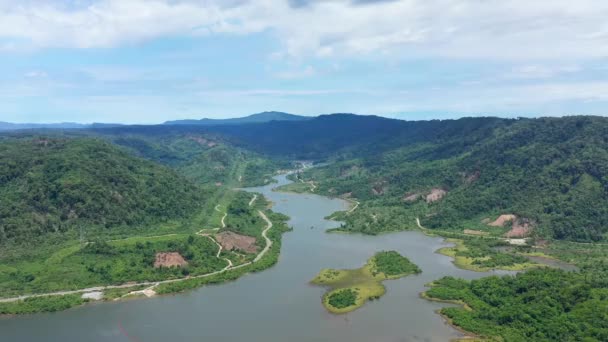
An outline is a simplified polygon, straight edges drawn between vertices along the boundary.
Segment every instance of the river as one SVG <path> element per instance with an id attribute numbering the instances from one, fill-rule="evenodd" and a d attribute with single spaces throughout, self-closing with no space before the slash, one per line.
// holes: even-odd
<path id="1" fill-rule="evenodd" d="M 295 342 L 322 341 L 344 342 L 421 341 L 446 341 L 463 335 L 444 322 L 434 311 L 446 305 L 419 299 L 419 293 L 425 290 L 425 284 L 446 275 L 472 279 L 494 274 L 509 273 L 500 271 L 480 273 L 459 269 L 452 264 L 452 259 L 434 252 L 447 245 L 442 238 L 426 236 L 417 231 L 395 233 L 378 236 L 328 234 L 324 231 L 340 224 L 323 218 L 334 212 L 347 209 L 349 202 L 316 195 L 273 192 L 271 188 L 289 183 L 285 175 L 275 177 L 279 183 L 246 190 L 261 193 L 274 203 L 273 210 L 291 216 L 289 224 L 294 230 L 283 235 L 283 243 L 279 262 L 274 267 L 259 273 L 246 275 L 236 281 L 220 285 L 203 287 L 187 293 L 137 300 L 91 304 L 61 312 L 0 318 L 0 341 L 192 341 L 231 342 L 235 341 L 262 342 L 285 341 Z M 397 250 L 423 269 L 421 274 L 384 282 L 388 292 L 379 300 L 368 303 L 358 310 L 345 315 L 333 315 L 326 312 L 320 300 L 325 289 L 307 284 L 323 268 L 359 268 L 371 256 L 379 250 Z"/>

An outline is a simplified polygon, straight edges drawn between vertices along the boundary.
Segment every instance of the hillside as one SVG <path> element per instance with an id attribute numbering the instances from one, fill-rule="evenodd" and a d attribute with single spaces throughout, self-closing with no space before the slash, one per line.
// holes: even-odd
<path id="1" fill-rule="evenodd" d="M 348 195 L 363 203 L 354 214 L 337 217 L 347 222 L 342 230 L 375 234 L 385 231 L 417 228 L 416 217 L 427 228 L 456 231 L 475 230 L 503 236 L 513 226 L 515 232 L 539 237 L 585 241 L 603 240 L 608 226 L 608 210 L 602 205 L 608 197 L 606 180 L 608 120 L 601 117 L 575 117 L 528 119 L 464 118 L 456 120 L 405 121 L 372 116 L 359 116 L 348 114 L 333 114 L 302 121 L 276 121 L 256 124 L 211 126 L 185 125 L 131 126 L 93 129 L 88 131 L 123 146 L 134 154 L 169 166 L 196 183 L 211 187 L 239 180 L 240 186 L 263 184 L 276 169 L 287 167 L 285 159 L 307 159 L 330 161 L 330 165 L 308 171 L 304 176 L 307 181 L 313 180 L 321 193 L 336 196 Z M 516 218 L 501 225 L 487 225 L 501 215 Z M 427 202 L 426 198 L 432 191 L 437 200 Z"/>
<path id="2" fill-rule="evenodd" d="M 160 126 L 142 126 L 138 127 L 128 127 L 113 129 L 102 129 L 93 131 L 95 136 L 103 138 L 123 147 L 133 154 L 140 157 L 169 166 L 177 172 L 201 186 L 214 188 L 221 184 L 235 183 L 232 186 L 241 187 L 262 185 L 270 181 L 276 170 L 292 167 L 290 162 L 276 158 L 272 158 L 241 148 L 236 147 L 221 136 L 201 133 L 192 126 L 176 126 L 182 130 L 176 130 Z M 190 132 L 182 128 L 191 128 Z"/>
<path id="3" fill-rule="evenodd" d="M 138 226 L 192 216 L 202 204 L 203 198 L 200 190 L 189 181 L 167 168 L 133 156 L 117 147 L 100 140 L 90 139 L 69 139 L 53 137 L 10 140 L 3 141 L 0 145 L 0 233 L 0 241 L 16 240 L 22 241 L 50 233 L 64 232 L 90 226 L 104 228 Z"/>
<path id="4" fill-rule="evenodd" d="M 352 215 L 338 217 L 347 221 L 346 230 L 359 231 L 374 234 L 384 231 L 416 228 L 415 218 L 419 217 L 423 225 L 429 228 L 456 230 L 473 229 L 504 234 L 509 227 L 491 227 L 481 221 L 492 221 L 502 214 L 516 215 L 515 225 L 530 227 L 536 236 L 585 241 L 601 240 L 608 229 L 608 210 L 603 204 L 608 198 L 608 119 L 597 117 L 567 117 L 512 120 L 488 118 L 416 122 L 404 122 L 382 119 L 373 122 L 376 126 L 387 128 L 381 131 L 372 130 L 360 139 L 338 131 L 338 137 L 322 137 L 326 151 L 319 151 L 305 140 L 288 144 L 302 144 L 301 148 L 310 157 L 330 156 L 336 162 L 328 166 L 310 170 L 304 175 L 305 181 L 314 180 L 322 193 L 338 196 L 346 194 L 363 202 L 359 210 Z M 428 204 L 426 198 L 431 191 L 443 195 Z M 291 146 L 289 150 L 298 151 L 300 146 Z M 363 125 L 368 118 L 361 118 L 358 124 Z M 284 131 L 279 136 L 291 134 Z"/>

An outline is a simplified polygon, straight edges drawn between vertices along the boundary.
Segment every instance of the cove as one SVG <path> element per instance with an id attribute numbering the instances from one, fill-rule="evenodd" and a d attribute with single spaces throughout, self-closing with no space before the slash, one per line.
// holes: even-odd
<path id="1" fill-rule="evenodd" d="M 56 313 L 0 318 L 0 341 L 258 341 L 262 342 L 277 341 L 303 342 L 308 341 L 446 341 L 463 335 L 448 325 L 434 311 L 447 305 L 428 301 L 418 297 L 425 289 L 425 284 L 446 275 L 470 279 L 496 274 L 508 274 L 512 272 L 498 271 L 480 273 L 456 268 L 449 257 L 434 253 L 437 249 L 450 245 L 441 238 L 426 236 L 417 230 L 376 236 L 328 234 L 324 230 L 337 227 L 340 223 L 323 219 L 335 211 L 348 209 L 350 203 L 317 195 L 273 192 L 272 188 L 290 183 L 284 174 L 276 177 L 277 183 L 245 190 L 261 193 L 274 203 L 273 210 L 291 216 L 289 224 L 294 230 L 283 235 L 281 254 L 277 265 L 260 273 L 245 275 L 236 281 L 215 286 L 205 286 L 190 292 L 141 300 L 92 304 Z M 422 273 L 384 283 L 388 292 L 379 300 L 367 303 L 358 310 L 339 316 L 327 312 L 320 301 L 325 289 L 308 284 L 322 268 L 346 269 L 359 267 L 376 252 L 381 250 L 395 250 L 408 258 L 422 269 Z"/>

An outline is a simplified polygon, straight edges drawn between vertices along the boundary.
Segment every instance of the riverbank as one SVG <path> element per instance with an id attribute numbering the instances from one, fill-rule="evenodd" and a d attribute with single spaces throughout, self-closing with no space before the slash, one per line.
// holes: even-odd
<path id="1" fill-rule="evenodd" d="M 127 297 L 116 303 L 103 303 L 50 314 L 0 319 L 0 340 L 42 340 L 73 341 L 84 340 L 98 342 L 121 338 L 115 335 L 109 337 L 101 332 L 116 331 L 118 321 L 130 335 L 142 341 L 162 341 L 174 339 L 189 341 L 198 339 L 263 342 L 270 340 L 289 340 L 296 342 L 330 339 L 337 342 L 361 342 L 376 341 L 387 336 L 434 341 L 447 341 L 462 335 L 446 324 L 433 312 L 438 306 L 417 298 L 426 283 L 433 281 L 438 275 L 449 274 L 467 279 L 481 277 L 485 275 L 458 269 L 444 257 L 433 252 L 442 246 L 442 239 L 426 236 L 417 231 L 367 236 L 356 234 L 325 234 L 326 229 L 335 228 L 339 223 L 322 219 L 333 212 L 350 209 L 348 202 L 312 194 L 300 195 L 271 192 L 273 185 L 246 190 L 261 194 L 274 202 L 273 212 L 286 214 L 291 217 L 289 224 L 295 231 L 281 237 L 280 262 L 263 272 L 252 272 L 236 281 L 228 281 L 245 269 L 235 269 L 222 275 L 184 282 L 160 285 L 157 289 L 161 293 L 194 289 L 182 295 L 166 296 L 162 295 L 151 299 L 126 301 Z M 384 283 L 387 291 L 382 298 L 369 303 L 347 316 L 333 316 L 322 307 L 323 288 L 309 285 L 309 280 L 323 268 L 354 269 L 364 265 L 369 257 L 381 250 L 396 250 L 424 270 L 422 274 Z M 275 226 L 268 231 L 268 237 L 274 241 Z M 276 178 L 281 185 L 288 182 L 283 175 Z M 277 247 L 274 242 L 264 261 Z M 232 221 L 230 211 L 226 223 L 230 225 Z M 243 203 L 247 205 L 251 198 L 251 193 Z M 262 203 L 255 201 L 254 207 L 262 207 Z M 276 219 L 265 212 L 275 225 Z M 365 324 L 352 324 L 355 319 Z M 154 329 L 149 329 L 149 324 L 154 324 Z M 53 329 L 44 329 L 52 324 Z M 405 321 L 399 317 L 409 317 Z"/>
<path id="2" fill-rule="evenodd" d="M 178 292 L 206 284 L 215 284 L 225 281 L 234 280 L 247 273 L 260 271 L 269 267 L 276 263 L 280 249 L 280 241 L 282 233 L 290 230 L 286 224 L 287 216 L 270 212 L 270 218 L 259 209 L 258 214 L 266 222 L 266 226 L 261 235 L 265 240 L 265 247 L 256 257 L 253 261 L 231 267 L 230 263 L 221 270 L 205 274 L 165 280 L 155 281 L 133 282 L 117 285 L 98 286 L 80 289 L 28 295 L 0 299 L 0 314 L 6 314 L 10 315 L 43 312 L 54 312 L 85 304 L 94 300 L 85 296 L 86 293 L 113 291 L 121 291 L 120 296 L 113 295 L 101 297 L 100 301 L 119 300 L 134 289 L 144 286 L 152 287 L 156 294 L 166 294 Z M 187 284 L 180 285 L 182 282 Z"/>

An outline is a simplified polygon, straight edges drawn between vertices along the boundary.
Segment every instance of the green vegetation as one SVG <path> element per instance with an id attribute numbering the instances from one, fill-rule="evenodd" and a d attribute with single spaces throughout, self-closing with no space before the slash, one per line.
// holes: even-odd
<path id="1" fill-rule="evenodd" d="M 341 231 L 375 234 L 386 231 L 413 229 L 412 218 L 419 217 L 423 226 L 431 229 L 458 231 L 469 229 L 486 231 L 495 236 L 505 233 L 509 227 L 488 227 L 482 220 L 495 218 L 501 214 L 516 214 L 519 224 L 528 223 L 533 227 L 532 236 L 590 242 L 602 240 L 608 231 L 608 207 L 602 204 L 608 200 L 608 140 L 608 120 L 599 116 L 508 120 L 493 118 L 468 118 L 457 120 L 418 122 L 393 122 L 385 128 L 393 135 L 387 138 L 384 133 L 366 135 L 365 139 L 350 138 L 354 141 L 350 147 L 343 146 L 329 151 L 334 163 L 304 171 L 302 176 L 305 181 L 314 180 L 320 194 L 335 196 L 349 195 L 361 202 L 360 208 L 349 215 L 342 214 L 336 217 L 346 222 Z M 433 189 L 446 191 L 444 197 L 428 203 L 426 197 Z M 376 124 L 385 125 L 379 118 Z M 311 125 L 310 121 L 298 125 Z"/>
<path id="2" fill-rule="evenodd" d="M 358 291 L 350 288 L 338 290 L 331 292 L 327 297 L 327 302 L 329 306 L 339 309 L 344 309 L 348 307 L 356 305 L 356 300 L 358 296 Z"/>
<path id="3" fill-rule="evenodd" d="M 401 277 L 405 274 L 419 274 L 421 271 L 418 266 L 409 261 L 409 259 L 405 258 L 395 251 L 383 251 L 375 254 L 374 261 L 376 267 L 376 271 L 383 273 L 388 278 L 397 277 Z"/>
<path id="4" fill-rule="evenodd" d="M 171 283 L 162 284 L 154 289 L 159 294 L 165 294 L 181 292 L 194 289 L 204 285 L 210 285 L 222 283 L 228 281 L 236 280 L 243 275 L 253 272 L 259 272 L 273 266 L 278 260 L 281 247 L 281 237 L 283 233 L 292 230 L 284 223 L 289 219 L 284 215 L 272 212 L 267 212 L 267 216 L 273 223 L 273 227 L 267 233 L 268 238 L 272 241 L 272 246 L 264 256 L 256 262 L 242 267 L 236 268 L 208 277 L 188 279 L 183 281 Z"/>
<path id="5" fill-rule="evenodd" d="M 251 193 L 241 192 L 235 192 L 227 210 L 227 216 L 225 220 L 226 227 L 225 229 L 241 234 L 256 237 L 258 242 L 262 247 L 264 244 L 264 240 L 261 235 L 262 230 L 266 225 L 265 221 L 257 214 L 257 209 L 264 209 L 265 202 L 263 198 L 259 198 L 252 206 L 248 205 L 253 195 Z"/>
<path id="6" fill-rule="evenodd" d="M 273 190 L 276 191 L 284 192 L 303 193 L 310 193 L 311 191 L 311 185 L 308 183 L 296 182 L 288 184 L 284 185 L 283 185 Z"/>
<path id="7" fill-rule="evenodd" d="M 210 187 L 210 191 L 219 184 L 225 185 L 232 183 L 236 187 L 246 187 L 263 185 L 272 181 L 272 177 L 277 170 L 290 168 L 291 164 L 283 160 L 266 158 L 250 151 L 236 147 L 220 136 L 201 132 L 195 128 L 181 131 L 182 127 L 157 131 L 146 126 L 136 128 L 114 128 L 94 131 L 96 135 L 109 140 L 129 150 L 134 154 L 150 160 L 170 166 L 183 175 L 201 185 Z"/>
<path id="8" fill-rule="evenodd" d="M 47 239 L 49 234 L 73 233 L 81 228 L 103 230 L 158 224 L 189 218 L 200 209 L 205 196 L 195 185 L 168 168 L 132 156 L 118 148 L 102 141 L 90 139 L 39 138 L 0 142 L 0 233 L 0 245 L 11 243 L 29 243 L 33 240 Z"/>
<path id="9" fill-rule="evenodd" d="M 236 265 L 252 261 L 253 257 L 225 251 L 217 258 L 218 246 L 208 238 L 193 234 L 203 229 L 219 227 L 225 214 L 226 229 L 256 237 L 261 247 L 265 243 L 260 234 L 265 225 L 256 210 L 266 210 L 268 203 L 261 195 L 250 208 L 251 194 L 231 190 L 235 188 L 266 183 L 278 167 L 288 167 L 286 163 L 270 160 L 235 147 L 219 138 L 200 135 L 164 133 L 151 135 L 78 132 L 41 136 L 27 132 L 4 137 L 0 142 L 0 198 L 0 292 L 3 297 L 77 289 L 130 282 L 155 281 L 193 276 L 215 272 L 227 266 L 227 257 Z M 154 267 L 156 253 L 177 251 L 188 264 L 180 267 Z M 47 301 L 37 298 L 5 305 L 12 308 L 24 305 L 24 312 L 47 310 Z M 116 299 L 135 288 L 107 290 L 104 300 Z M 66 306 L 78 305 L 84 301 L 69 301 L 69 305 L 58 297 L 49 297 L 48 302 Z M 243 270 L 255 271 L 270 266 L 266 258 Z M 270 214 L 271 219 L 284 220 L 283 216 Z M 283 223 L 276 223 L 278 232 L 285 228 Z M 279 244 L 272 250 L 278 255 Z M 18 313 L 17 309 L 6 310 Z"/>
<path id="10" fill-rule="evenodd" d="M 82 299 L 80 294 L 71 294 L 71 295 L 37 297 L 34 297 L 14 302 L 0 303 L 0 315 L 5 315 L 28 314 L 42 312 L 52 312 L 66 310 L 66 309 L 86 303 L 87 299 Z"/>
<path id="11" fill-rule="evenodd" d="M 433 287 L 426 292 L 426 297 L 443 301 L 451 301 L 457 303 L 466 303 L 465 307 L 453 307 L 441 309 L 441 314 L 450 319 L 451 323 L 463 329 L 485 337 L 499 339 L 503 341 L 604 341 L 608 339 L 608 285 L 606 277 L 595 277 L 579 273 L 548 269 L 539 269 L 511 276 L 482 278 L 478 280 L 468 281 L 445 277 L 433 283 Z"/>
<path id="12" fill-rule="evenodd" d="M 407 230 L 413 230 L 417 229 L 416 222 L 416 217 L 425 212 L 427 208 L 420 204 L 415 204 L 408 208 L 390 205 L 383 206 L 379 203 L 373 203 L 373 201 L 360 204 L 353 212 L 344 211 L 335 213 L 330 216 L 331 219 L 344 222 L 338 227 L 327 231 L 332 232 L 361 233 L 371 235 Z"/>
<path id="13" fill-rule="evenodd" d="M 474 238 L 470 238 L 456 239 L 452 238 L 446 240 L 455 244 L 455 247 L 445 247 L 438 250 L 438 253 L 449 256 L 454 258 L 454 264 L 461 268 L 475 271 L 484 272 L 492 269 L 515 270 L 522 270 L 541 266 L 520 255 L 512 253 L 505 253 L 497 251 L 494 247 L 506 245 L 503 241 L 491 239 Z"/>
<path id="14" fill-rule="evenodd" d="M 222 269 L 227 265 L 226 261 L 215 256 L 219 247 L 209 239 L 201 236 L 178 234 L 150 238 L 142 237 L 111 241 L 99 241 L 91 242 L 82 247 L 78 245 L 59 250 L 46 260 L 32 260 L 5 262 L 0 270 L 0 293 L 7 297 L 27 293 L 40 293 L 78 289 L 101 285 L 121 284 L 133 281 L 154 281 L 208 273 Z M 154 268 L 156 252 L 178 252 L 188 262 L 188 266 L 167 268 Z"/>
<path id="15" fill-rule="evenodd" d="M 310 283 L 323 286 L 327 286 L 331 289 L 323 296 L 323 304 L 328 311 L 338 314 L 349 312 L 355 310 L 363 305 L 369 300 L 377 299 L 384 295 L 385 291 L 382 281 L 389 279 L 397 279 L 412 274 L 417 274 L 422 273 L 420 269 L 406 258 L 394 251 L 384 251 L 376 253 L 362 268 L 351 270 L 345 270 L 323 269 Z"/>

